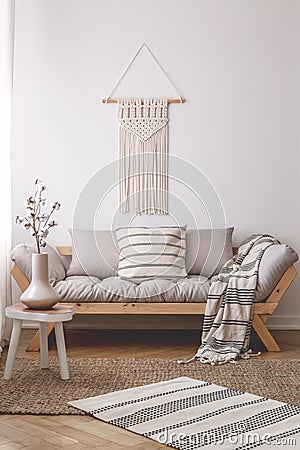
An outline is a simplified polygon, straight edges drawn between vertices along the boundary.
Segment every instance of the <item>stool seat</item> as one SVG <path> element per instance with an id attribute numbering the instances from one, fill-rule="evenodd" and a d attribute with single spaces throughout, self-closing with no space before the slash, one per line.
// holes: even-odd
<path id="1" fill-rule="evenodd" d="M 6 316 L 9 318 L 42 322 L 51 322 L 53 323 L 58 322 L 62 322 L 72 320 L 75 310 L 73 307 L 61 305 L 54 305 L 51 309 L 47 310 L 38 310 L 30 309 L 21 303 L 20 303 L 6 307 Z"/>
<path id="2" fill-rule="evenodd" d="M 30 309 L 21 303 L 9 306 L 6 309 L 6 316 L 13 319 L 13 327 L 4 374 L 5 379 L 11 379 L 13 369 L 15 362 L 16 355 L 23 321 L 26 320 L 39 322 L 40 336 L 40 349 L 41 369 L 48 369 L 48 344 L 47 323 L 54 323 L 56 341 L 60 367 L 61 380 L 69 380 L 69 374 L 66 351 L 63 327 L 63 322 L 72 320 L 75 310 L 73 307 L 61 305 L 56 305 L 48 310 L 34 310 Z"/>

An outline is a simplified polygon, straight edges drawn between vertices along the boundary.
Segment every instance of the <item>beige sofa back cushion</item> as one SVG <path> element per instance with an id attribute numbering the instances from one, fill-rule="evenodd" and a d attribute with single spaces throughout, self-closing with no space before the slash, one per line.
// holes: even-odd
<path id="1" fill-rule="evenodd" d="M 116 236 L 114 231 L 108 230 L 103 230 L 87 231 L 74 229 L 72 232 L 72 260 L 69 268 L 67 272 L 67 276 L 80 275 L 88 275 L 97 277 L 103 279 L 118 275 L 119 254 Z M 186 235 L 186 269 L 189 274 L 201 275 L 208 277 L 216 273 L 225 262 L 232 257 L 232 236 L 233 228 L 211 230 L 207 229 L 201 230 L 187 230 Z"/>
<path id="2" fill-rule="evenodd" d="M 72 260 L 69 268 L 67 272 L 67 276 L 80 275 L 86 275 L 95 276 L 102 279 L 114 276 L 117 276 L 118 265 L 119 261 L 119 256 L 117 244 L 114 234 L 111 230 L 103 230 L 87 231 L 74 229 L 71 233 L 72 235 Z"/>
<path id="3" fill-rule="evenodd" d="M 202 275 L 208 278 L 213 275 L 218 274 L 223 265 L 233 256 L 232 241 L 233 227 L 228 228 L 210 229 L 195 229 L 187 230 L 186 237 L 186 264 L 187 272 L 192 275 Z"/>

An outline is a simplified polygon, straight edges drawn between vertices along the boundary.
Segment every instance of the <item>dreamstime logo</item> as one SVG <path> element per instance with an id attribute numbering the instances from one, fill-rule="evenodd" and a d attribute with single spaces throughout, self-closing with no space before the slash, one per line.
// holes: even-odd
<path id="1" fill-rule="evenodd" d="M 200 243 L 201 235 L 195 232 L 193 236 L 187 236 L 187 243 L 189 250 L 186 261 L 188 273 L 196 265 L 200 247 L 205 249 L 205 258 L 200 275 L 212 274 L 217 267 L 226 242 L 225 216 L 220 198 L 209 179 L 196 167 L 183 159 L 173 156 L 169 156 L 168 193 L 168 202 L 169 210 L 167 215 L 143 215 L 141 211 L 123 214 L 119 211 L 118 192 L 121 180 L 118 180 L 119 160 L 115 161 L 98 170 L 87 182 L 79 194 L 75 207 L 73 219 L 73 247 L 83 271 L 89 275 L 101 278 L 107 278 L 116 275 L 118 259 L 118 245 L 114 231 L 117 227 L 152 227 L 173 226 L 177 227 L 187 225 L 188 230 L 205 228 L 210 230 L 208 242 Z M 105 290 L 122 296 L 117 285 L 106 283 Z M 155 287 L 155 295 L 160 294 L 173 287 L 173 283 L 164 283 L 159 293 Z M 89 231 L 85 234 L 86 246 L 82 244 L 82 230 Z M 111 234 L 104 236 L 100 229 L 112 230 Z M 154 295 L 151 290 L 147 288 L 147 297 Z M 152 189 L 148 195 L 156 195 Z M 135 295 L 141 299 L 141 291 Z M 99 268 L 93 270 L 93 264 Z"/>
<path id="2" fill-rule="evenodd" d="M 162 431 L 156 436 L 156 440 L 160 443 L 168 445 L 169 444 L 180 444 L 197 446 L 218 445 L 223 446 L 223 444 L 249 446 L 248 448 L 252 448 L 258 444 L 262 445 L 283 446 L 297 446 L 297 439 L 284 434 L 280 435 L 273 435 L 269 433 L 247 432 L 243 424 L 240 424 L 240 432 L 235 434 L 226 435 L 222 435 L 208 432 L 187 434 L 182 432 L 173 432 L 166 429 Z"/>

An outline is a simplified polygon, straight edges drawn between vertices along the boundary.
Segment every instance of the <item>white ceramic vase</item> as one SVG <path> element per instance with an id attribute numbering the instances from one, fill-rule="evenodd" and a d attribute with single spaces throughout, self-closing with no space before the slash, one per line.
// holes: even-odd
<path id="1" fill-rule="evenodd" d="M 29 286 L 23 293 L 20 298 L 21 302 L 31 309 L 49 309 L 55 305 L 60 299 L 59 295 L 50 284 L 49 280 L 48 267 L 48 253 L 42 253 L 40 254 L 32 254 L 32 278 L 31 282 Z"/>

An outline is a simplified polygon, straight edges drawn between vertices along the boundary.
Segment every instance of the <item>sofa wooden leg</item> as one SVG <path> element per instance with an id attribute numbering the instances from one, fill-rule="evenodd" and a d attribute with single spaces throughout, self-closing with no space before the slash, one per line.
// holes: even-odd
<path id="1" fill-rule="evenodd" d="M 254 314 L 253 316 L 252 325 L 257 334 L 269 352 L 270 351 L 281 351 L 281 350 L 277 343 L 267 328 L 264 322 L 258 314 Z"/>
<path id="2" fill-rule="evenodd" d="M 40 331 L 37 331 L 33 338 L 26 349 L 27 352 L 36 352 L 40 350 Z M 47 338 L 51 334 L 54 329 L 54 324 L 52 323 L 48 323 L 47 326 Z"/>

